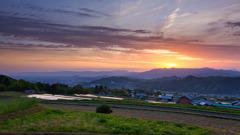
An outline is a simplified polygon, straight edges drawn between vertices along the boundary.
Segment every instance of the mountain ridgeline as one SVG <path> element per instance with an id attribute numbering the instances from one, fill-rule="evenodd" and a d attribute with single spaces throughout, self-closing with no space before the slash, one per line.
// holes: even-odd
<path id="1" fill-rule="evenodd" d="M 85 87 L 95 87 L 95 85 L 103 85 L 109 87 L 107 88 L 116 89 L 114 88 L 120 89 L 123 87 L 129 89 L 147 89 L 168 91 L 181 92 L 194 92 L 201 93 L 224 94 L 240 94 L 240 73 L 239 71 L 215 69 L 209 68 L 200 68 L 196 69 L 190 68 L 171 68 L 169 69 L 153 69 L 148 71 L 142 72 L 131 72 L 119 70 L 111 71 L 70 71 L 48 72 L 27 72 L 21 73 L 9 74 L 7 75 L 13 78 L 6 79 L 2 75 L 2 82 L 0 82 L 0 88 L 9 90 L 16 89 L 37 89 L 36 86 L 37 86 L 50 92 L 54 88 L 56 84 L 61 85 L 59 84 L 67 85 L 73 87 L 79 84 Z M 39 82 L 51 85 L 52 86 L 46 88 L 41 86 Z"/>
<path id="2" fill-rule="evenodd" d="M 169 68 L 171 69 L 164 68 L 160 68 L 158 69 L 153 69 L 148 71 L 140 72 L 131 72 L 122 70 L 104 71 L 68 71 L 48 72 L 28 72 L 16 73 L 12 73 L 6 74 L 9 76 L 17 79 L 20 78 L 24 79 L 27 78 L 46 78 L 73 77 L 77 78 L 78 77 L 82 79 L 87 78 L 88 81 L 97 77 L 99 80 L 99 78 L 115 76 L 121 76 L 134 78 L 143 79 L 151 79 L 165 77 L 173 76 L 182 77 L 186 77 L 190 75 L 192 75 L 198 77 L 218 76 L 231 77 L 240 77 L 240 73 L 239 71 L 227 70 L 218 69 L 206 68 Z"/>
<path id="3" fill-rule="evenodd" d="M 168 69 L 165 68 L 161 69 L 154 69 L 147 71 L 139 73 L 137 73 L 129 75 L 131 77 L 139 78 L 150 79 L 165 77 L 174 76 L 182 77 L 186 77 L 190 75 L 192 75 L 198 77 L 218 76 L 233 77 L 240 77 L 240 73 L 239 71 L 227 70 L 218 69 L 206 68 L 172 68 Z"/>
<path id="4" fill-rule="evenodd" d="M 158 90 L 176 92 L 194 92 L 198 93 L 215 94 L 239 94 L 240 92 L 240 77 L 226 77 L 218 76 L 202 77 L 188 76 L 184 78 L 180 78 L 175 76 L 171 77 L 166 77 L 155 79 L 135 79 L 124 77 L 112 77 L 104 78 L 87 83 L 83 86 L 88 86 L 97 84 L 98 85 L 103 85 L 108 87 L 109 88 L 123 88 L 121 87 L 132 89 L 143 89 Z"/>

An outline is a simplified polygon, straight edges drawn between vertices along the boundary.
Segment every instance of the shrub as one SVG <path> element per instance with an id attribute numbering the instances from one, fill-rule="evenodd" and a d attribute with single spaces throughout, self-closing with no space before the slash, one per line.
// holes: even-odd
<path id="1" fill-rule="evenodd" d="M 99 113 L 105 113 L 109 114 L 113 112 L 112 111 L 109 105 L 104 104 L 102 105 L 98 107 L 97 106 L 96 112 Z"/>

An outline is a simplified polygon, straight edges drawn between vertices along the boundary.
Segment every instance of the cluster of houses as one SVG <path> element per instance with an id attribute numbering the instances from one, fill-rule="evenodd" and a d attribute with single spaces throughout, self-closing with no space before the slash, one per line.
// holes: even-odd
<path id="1" fill-rule="evenodd" d="M 218 104 L 213 101 L 214 102 L 207 101 L 203 99 L 194 99 L 193 97 L 189 96 L 181 96 L 177 98 L 175 99 L 177 100 L 174 100 L 174 96 L 170 94 L 166 94 L 164 95 L 159 95 L 154 99 L 158 99 L 158 101 L 163 102 L 169 103 L 184 104 L 191 105 L 208 106 L 218 106 L 229 107 L 240 108 L 240 101 L 235 101 L 226 105 L 223 106 L 222 104 Z M 142 98 L 152 98 L 150 94 L 150 96 L 144 93 L 137 93 L 133 96 L 135 97 Z"/>
<path id="2" fill-rule="evenodd" d="M 217 101 L 213 100 L 210 100 L 214 102 L 207 101 L 203 99 L 195 99 L 191 96 L 181 96 L 175 99 L 173 95 L 169 94 L 165 94 L 156 96 L 152 95 L 148 95 L 145 93 L 136 93 L 135 91 L 131 91 L 130 95 L 135 98 L 135 97 L 143 99 L 156 99 L 161 102 L 169 103 L 184 104 L 192 105 L 207 106 L 215 106 L 230 107 L 239 108 L 240 110 L 240 101 L 234 101 L 231 103 L 226 104 L 218 103 L 213 103 Z M 35 90 L 25 90 L 25 93 L 30 94 L 36 93 L 35 92 Z M 103 92 L 102 92 L 98 94 L 103 96 L 106 95 L 112 95 L 112 93 L 110 92 L 106 94 Z"/>
<path id="3" fill-rule="evenodd" d="M 212 106 L 213 104 L 212 102 L 206 101 L 202 99 L 198 100 L 196 100 L 189 96 L 182 96 L 176 99 L 176 101 L 174 102 L 173 97 L 174 96 L 168 95 L 159 95 L 160 101 L 163 102 L 168 102 L 173 103 L 173 102 L 178 104 L 184 104 L 193 105 L 208 106 Z"/>
<path id="4" fill-rule="evenodd" d="M 181 96 L 183 97 L 179 97 L 176 102 L 176 103 L 181 104 L 195 105 L 206 106 L 213 106 L 213 103 L 208 101 L 206 101 L 202 99 L 198 100 L 194 100 L 192 97 L 186 96 Z"/>

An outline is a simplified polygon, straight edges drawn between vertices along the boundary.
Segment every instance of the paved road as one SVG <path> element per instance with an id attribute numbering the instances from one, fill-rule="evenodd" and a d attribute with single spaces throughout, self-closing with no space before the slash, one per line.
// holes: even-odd
<path id="1" fill-rule="evenodd" d="M 181 113 L 195 115 L 200 115 L 209 117 L 213 117 L 225 119 L 231 119 L 235 120 L 240 121 L 240 115 L 229 114 L 213 112 L 200 111 L 196 110 L 192 110 L 177 108 L 164 107 L 156 106 L 138 105 L 125 104 L 111 103 L 107 103 L 105 104 L 111 105 L 112 108 L 130 109 L 137 110 L 146 110 L 157 111 L 166 112 L 177 113 Z M 46 101 L 41 101 L 42 104 L 49 104 L 68 105 L 83 106 L 96 107 L 102 104 L 103 103 L 97 103 L 85 101 L 56 101 L 44 100 Z"/>

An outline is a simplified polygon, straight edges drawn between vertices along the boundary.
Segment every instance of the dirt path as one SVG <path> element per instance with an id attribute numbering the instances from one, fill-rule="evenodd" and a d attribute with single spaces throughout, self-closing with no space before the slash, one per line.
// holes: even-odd
<path id="1" fill-rule="evenodd" d="M 195 125 L 214 129 L 221 134 L 231 135 L 232 134 L 240 134 L 240 122 L 238 121 L 225 119 L 213 118 L 209 117 L 199 116 L 184 114 L 173 113 L 167 112 L 153 111 L 139 110 L 125 109 L 113 108 L 113 114 L 118 115 L 130 117 L 140 118 L 150 120 L 158 120 L 170 122 L 174 122 L 192 125 Z M 74 110 L 86 112 L 95 112 L 96 107 L 84 106 L 64 105 L 48 104 L 47 106 L 54 108 L 68 110 Z"/>
<path id="2" fill-rule="evenodd" d="M 39 105 L 39 106 L 34 107 L 29 109 L 24 110 L 9 114 L 4 115 L 0 115 L 0 123 L 8 120 L 9 119 L 19 118 L 24 116 L 27 115 L 28 115 L 39 112 L 43 110 L 47 109 L 47 107 Z"/>

